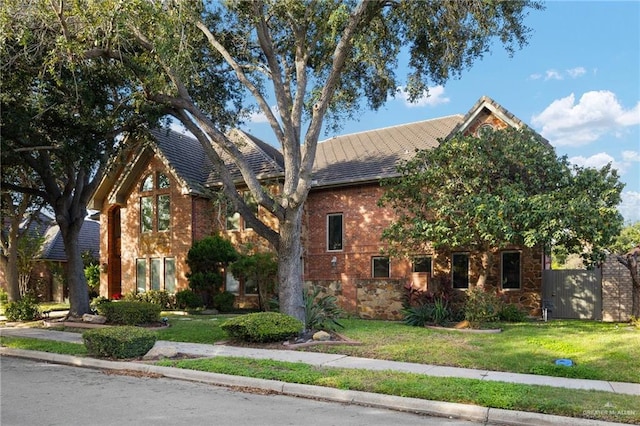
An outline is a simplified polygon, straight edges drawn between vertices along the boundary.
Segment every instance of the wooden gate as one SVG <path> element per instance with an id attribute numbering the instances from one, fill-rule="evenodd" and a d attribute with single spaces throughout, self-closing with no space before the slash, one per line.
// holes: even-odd
<path id="1" fill-rule="evenodd" d="M 543 277 L 543 307 L 550 309 L 550 318 L 582 319 L 602 320 L 602 272 L 599 268 L 594 270 L 545 270 Z"/>

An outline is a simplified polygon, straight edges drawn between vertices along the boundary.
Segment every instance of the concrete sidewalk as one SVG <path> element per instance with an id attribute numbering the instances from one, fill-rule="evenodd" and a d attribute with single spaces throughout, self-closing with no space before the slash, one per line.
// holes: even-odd
<path id="1" fill-rule="evenodd" d="M 0 348 L 0 355 L 16 356 L 37 359 L 42 361 L 103 369 L 138 371 L 183 380 L 192 380 L 225 386 L 257 388 L 297 396 L 322 399 L 344 403 L 370 405 L 391 409 L 409 411 L 431 415 L 464 419 L 486 424 L 503 424 L 523 426 L 536 425 L 573 425 L 577 423 L 586 426 L 613 425 L 617 423 L 490 408 L 468 405 L 416 399 L 288 383 L 237 376 L 233 376 L 156 366 L 141 362 L 120 362 L 6 348 Z M 346 355 L 229 346 L 162 341 L 158 341 L 146 356 L 152 358 L 166 354 L 183 354 L 205 357 L 223 356 L 242 357 L 304 363 L 316 366 L 373 370 L 389 370 L 443 377 L 457 377 L 535 385 L 542 385 L 572 389 L 587 389 L 640 396 L 640 384 L 563 378 L 429 365 L 351 357 Z M 0 336 L 27 337 L 76 343 L 82 343 L 81 334 L 30 328 L 0 328 Z"/>

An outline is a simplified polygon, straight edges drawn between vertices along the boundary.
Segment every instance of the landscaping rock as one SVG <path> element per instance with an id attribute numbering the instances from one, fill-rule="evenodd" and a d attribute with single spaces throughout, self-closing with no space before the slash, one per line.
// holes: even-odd
<path id="1" fill-rule="evenodd" d="M 86 323 L 97 324 L 102 324 L 106 323 L 107 318 L 104 316 L 100 315 L 84 314 L 82 317 L 82 321 Z"/>
<path id="2" fill-rule="evenodd" d="M 469 321 L 465 320 L 458 323 L 453 327 L 457 329 L 462 329 L 471 328 Z"/>
<path id="3" fill-rule="evenodd" d="M 331 335 L 328 333 L 324 331 L 317 331 L 313 336 L 313 340 L 316 341 L 328 341 L 331 339 Z"/>
<path id="4" fill-rule="evenodd" d="M 143 357 L 144 360 L 156 360 L 166 358 L 173 358 L 177 357 L 178 353 L 176 347 L 170 346 L 166 346 L 162 347 L 154 347 L 148 352 Z"/>

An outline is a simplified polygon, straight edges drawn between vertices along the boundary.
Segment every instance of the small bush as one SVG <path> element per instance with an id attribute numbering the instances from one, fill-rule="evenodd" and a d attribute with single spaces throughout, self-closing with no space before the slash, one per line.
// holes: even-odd
<path id="1" fill-rule="evenodd" d="M 500 311 L 499 316 L 500 321 L 513 322 L 522 322 L 526 321 L 528 317 L 526 313 L 517 306 L 513 304 L 505 304 Z"/>
<path id="2" fill-rule="evenodd" d="M 5 315 L 8 321 L 31 321 L 39 319 L 41 315 L 40 309 L 34 296 L 30 294 L 26 294 L 21 300 L 7 303 L 4 309 Z"/>
<path id="3" fill-rule="evenodd" d="M 316 288 L 313 292 L 308 292 L 304 298 L 305 304 L 306 328 L 309 330 L 327 330 L 334 331 L 338 328 L 344 327 L 337 319 L 344 314 L 342 309 L 338 307 L 336 297 L 327 295 L 319 298 L 320 288 Z"/>
<path id="4" fill-rule="evenodd" d="M 432 322 L 433 322 L 433 317 L 434 305 L 430 303 L 426 303 L 426 304 L 404 308 L 402 312 L 403 316 L 403 322 L 410 326 L 422 327 Z"/>
<path id="5" fill-rule="evenodd" d="M 100 304 L 97 308 L 99 314 L 107 317 L 107 322 L 112 324 L 131 325 L 146 324 L 158 322 L 160 317 L 161 307 L 157 304 L 142 302 L 119 301 L 117 302 L 109 302 Z"/>
<path id="6" fill-rule="evenodd" d="M 155 332 L 137 327 L 127 326 L 121 327 L 113 327 L 89 330 L 83 333 L 83 341 L 89 355 L 103 357 L 115 358 L 119 359 L 140 357 L 147 353 L 155 344 L 157 337 Z"/>
<path id="7" fill-rule="evenodd" d="M 502 300 L 495 294 L 490 292 L 486 292 L 482 289 L 476 287 L 467 291 L 467 300 L 465 304 L 465 319 L 475 328 L 479 327 L 482 323 L 497 321 L 502 308 Z"/>
<path id="8" fill-rule="evenodd" d="M 127 294 L 121 299 L 127 301 L 134 301 L 150 303 L 160 305 L 162 309 L 173 309 L 175 306 L 175 296 L 174 296 L 163 290 L 152 290 L 148 291 L 139 293 L 133 292 Z"/>
<path id="9" fill-rule="evenodd" d="M 194 309 L 203 307 L 203 301 L 200 295 L 189 289 L 178 291 L 175 295 L 176 303 L 176 307 L 180 309 Z"/>
<path id="10" fill-rule="evenodd" d="M 303 326 L 302 322 L 290 316 L 281 313 L 271 312 L 260 312 L 236 317 L 228 320 L 220 326 L 230 337 L 249 342 L 273 342 L 285 340 L 296 335 L 302 331 Z"/>
<path id="11" fill-rule="evenodd" d="M 94 298 L 93 298 L 90 303 L 90 309 L 94 312 L 99 312 L 99 306 L 105 303 L 110 303 L 109 299 L 103 296 L 98 296 Z"/>
<path id="12" fill-rule="evenodd" d="M 229 312 L 233 310 L 235 297 L 233 293 L 226 291 L 214 295 L 213 300 L 213 306 L 221 312 Z"/>

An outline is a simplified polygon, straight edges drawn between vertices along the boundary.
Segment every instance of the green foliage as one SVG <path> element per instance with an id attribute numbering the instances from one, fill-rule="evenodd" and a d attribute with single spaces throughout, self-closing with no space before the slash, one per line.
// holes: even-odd
<path id="1" fill-rule="evenodd" d="M 190 289 L 187 289 L 178 291 L 175 295 L 176 303 L 176 307 L 180 309 L 193 309 L 202 308 L 204 304 L 201 296 Z"/>
<path id="2" fill-rule="evenodd" d="M 290 316 L 281 313 L 273 312 L 260 312 L 240 316 L 230 319 L 220 327 L 227 332 L 230 337 L 243 341 L 252 342 L 274 342 L 284 340 L 296 335 L 302 331 L 303 326 L 302 322 Z"/>
<path id="3" fill-rule="evenodd" d="M 408 307 L 403 309 L 403 320 L 406 325 L 422 327 L 429 324 L 444 325 L 453 319 L 453 314 L 449 307 L 446 299 L 442 298 L 436 298 L 431 302 L 426 302 L 426 303 Z"/>
<path id="4" fill-rule="evenodd" d="M 98 264 L 90 264 L 84 268 L 84 272 L 88 287 L 89 287 L 90 293 L 98 294 L 100 285 L 100 268 Z"/>
<path id="5" fill-rule="evenodd" d="M 116 302 L 105 302 L 98 305 L 97 310 L 99 314 L 107 317 L 107 322 L 112 324 L 131 325 L 151 324 L 159 322 L 160 318 L 160 313 L 162 309 L 160 305 L 152 303 L 132 301 L 118 301 Z"/>
<path id="6" fill-rule="evenodd" d="M 522 322 L 527 321 L 528 317 L 527 313 L 514 304 L 508 304 L 504 303 L 499 313 L 499 320 L 509 322 Z"/>
<path id="7" fill-rule="evenodd" d="M 37 300 L 34 295 L 27 293 L 29 294 L 24 295 L 21 300 L 17 301 L 8 302 L 4 309 L 6 317 L 8 321 L 30 321 L 39 319 L 41 314 Z"/>
<path id="8" fill-rule="evenodd" d="M 277 281 L 277 270 L 278 266 L 276 258 L 274 254 L 270 252 L 264 253 L 256 253 L 248 255 L 244 254 L 240 255 L 239 259 L 230 265 L 230 270 L 234 277 L 245 282 L 252 281 L 256 283 L 258 287 L 259 300 L 261 310 L 270 311 L 269 299 L 269 295 L 273 293 L 276 287 Z"/>
<path id="9" fill-rule="evenodd" d="M 640 245 L 640 221 L 633 224 L 624 227 L 616 238 L 614 242 L 610 247 L 611 251 L 616 254 L 623 255 L 625 254 L 635 247 Z"/>
<path id="10" fill-rule="evenodd" d="M 338 306 L 336 297 L 331 295 L 319 296 L 321 288 L 317 287 L 313 291 L 309 290 L 304 296 L 305 308 L 305 325 L 308 330 L 325 330 L 334 331 L 339 328 L 343 328 L 343 325 L 337 320 L 344 315 L 344 311 Z"/>
<path id="11" fill-rule="evenodd" d="M 82 335 L 85 346 L 89 355 L 103 357 L 120 359 L 140 357 L 148 352 L 154 345 L 157 339 L 156 333 L 152 331 L 137 327 L 127 326 L 121 327 L 112 327 L 88 330 Z"/>
<path id="12" fill-rule="evenodd" d="M 465 319 L 470 323 L 472 327 L 479 327 L 481 324 L 498 320 L 502 307 L 503 301 L 494 293 L 477 287 L 472 289 L 467 290 L 467 299 L 465 305 Z"/>
<path id="13" fill-rule="evenodd" d="M 104 304 L 109 302 L 111 301 L 107 298 L 103 296 L 98 296 L 94 298 L 93 298 L 90 303 L 90 309 L 94 312 L 99 312 L 99 307 Z"/>
<path id="14" fill-rule="evenodd" d="M 173 309 L 176 304 L 175 300 L 175 296 L 163 290 L 150 290 L 145 292 L 132 292 L 124 295 L 122 300 L 127 301 L 135 301 L 142 302 L 151 303 L 159 305 L 163 309 Z"/>
<path id="15" fill-rule="evenodd" d="M 233 293 L 226 291 L 214 295 L 213 300 L 213 306 L 221 312 L 229 312 L 233 310 L 234 306 L 235 295 Z"/>
<path id="16" fill-rule="evenodd" d="M 510 129 L 484 132 L 480 137 L 459 135 L 443 142 L 435 149 L 419 151 L 415 157 L 398 165 L 399 178 L 384 181 L 385 192 L 379 204 L 393 208 L 398 218 L 383 234 L 383 238 L 390 243 L 392 252 L 403 253 L 430 242 L 434 248 L 473 248 L 484 251 L 507 244 L 515 244 L 531 247 L 552 241 L 565 247 L 571 252 L 580 252 L 585 244 L 593 247 L 591 258 L 597 257 L 619 231 L 623 220 L 617 210 L 623 185 L 618 178 L 617 172 L 608 165 L 599 170 L 571 166 L 566 157 L 557 157 L 553 148 L 531 131 Z"/>
<path id="17" fill-rule="evenodd" d="M 0 309 L 4 307 L 7 304 L 8 300 L 8 294 L 6 290 L 4 288 L 0 287 Z"/>
<path id="18" fill-rule="evenodd" d="M 208 304 L 213 296 L 220 291 L 224 282 L 223 271 L 224 267 L 238 258 L 238 254 L 230 241 L 225 239 L 219 235 L 206 237 L 201 240 L 194 242 L 187 255 L 186 261 L 191 271 L 187 275 L 189 282 L 189 287 L 193 290 L 198 292 L 203 296 L 205 304 Z"/>

